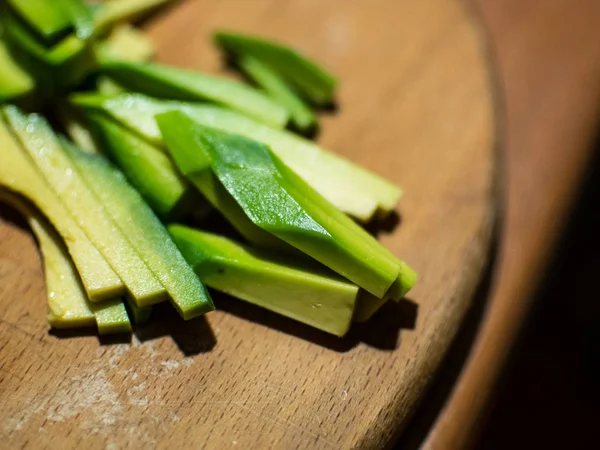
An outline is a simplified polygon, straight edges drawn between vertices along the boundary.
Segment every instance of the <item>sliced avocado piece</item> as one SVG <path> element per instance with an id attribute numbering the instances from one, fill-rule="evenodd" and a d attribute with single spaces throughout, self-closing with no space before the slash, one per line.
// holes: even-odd
<path id="1" fill-rule="evenodd" d="M 95 325 L 95 317 L 84 289 L 80 282 L 79 277 L 66 249 L 48 222 L 28 204 L 21 198 L 4 190 L 0 190 L 0 201 L 8 204 L 17 209 L 25 218 L 37 240 L 43 260 L 49 312 L 47 316 L 49 324 L 55 328 L 74 328 Z"/>
<path id="2" fill-rule="evenodd" d="M 58 110 L 58 115 L 61 123 L 71 140 L 76 143 L 78 147 L 89 153 L 100 153 L 100 150 L 93 136 L 79 111 L 68 105 L 59 105 Z"/>
<path id="3" fill-rule="evenodd" d="M 112 30 L 108 36 L 97 44 L 97 49 L 98 59 L 116 59 L 133 62 L 144 62 L 150 60 L 154 54 L 155 50 L 153 43 L 149 36 L 128 24 L 119 24 Z"/>
<path id="4" fill-rule="evenodd" d="M 117 23 L 128 22 L 133 22 L 143 17 L 154 10 L 172 1 L 173 0 L 120 0 L 118 1 L 110 1 L 102 3 L 95 13 L 94 18 L 94 22 L 97 30 L 103 31 Z"/>
<path id="5" fill-rule="evenodd" d="M 265 143 L 287 165 L 330 202 L 344 212 L 363 222 L 369 221 L 378 211 L 389 213 L 394 209 L 402 193 L 401 189 L 379 176 L 357 165 L 342 157 L 320 147 L 311 141 L 284 130 L 276 130 L 234 112 L 212 105 L 163 101 L 137 94 L 126 94 L 113 97 L 106 97 L 93 94 L 80 94 L 70 97 L 73 104 L 85 110 L 101 110 L 123 124 L 157 145 L 163 145 L 162 137 L 154 119 L 155 114 L 176 110 L 185 112 L 201 124 L 241 135 Z"/>
<path id="6" fill-rule="evenodd" d="M 125 300 L 125 305 L 127 310 L 127 314 L 134 324 L 140 324 L 144 323 L 148 321 L 151 315 L 152 311 L 152 307 L 148 307 L 140 308 L 136 306 L 131 299 L 127 298 Z"/>
<path id="7" fill-rule="evenodd" d="M 41 116 L 34 114 L 26 116 L 13 106 L 6 106 L 4 111 L 9 123 L 26 151 L 50 186 L 91 241 L 95 245 L 124 283 L 127 290 L 138 306 L 147 306 L 166 299 L 166 291 L 119 229 L 101 203 L 88 187 L 74 165 L 64 151 L 53 131 Z"/>
<path id="8" fill-rule="evenodd" d="M 170 225 L 168 229 L 184 256 L 193 267 L 206 285 L 210 287 L 335 335 L 342 336 L 347 332 L 350 326 L 358 291 L 356 286 L 317 265 L 298 262 L 292 259 L 284 259 L 279 255 L 254 249 L 237 243 L 224 237 L 192 229 L 179 225 Z"/>
<path id="9" fill-rule="evenodd" d="M 123 174 L 114 167 L 101 155 L 90 155 L 78 150 L 63 139 L 62 143 L 68 155 L 81 174 L 85 174 L 86 182 L 99 199 L 121 231 L 130 242 L 146 264 L 166 289 L 173 304 L 183 318 L 188 319 L 201 315 L 214 309 L 210 296 L 192 269 L 183 257 L 171 239 L 168 232 L 137 191 L 127 183 Z"/>
<path id="10" fill-rule="evenodd" d="M 104 258 L 73 219 L 65 207 L 27 156 L 2 120 L 0 120 L 0 146 L 2 153 L 2 162 L 0 166 L 0 184 L 13 192 L 21 194 L 35 204 L 54 226 L 64 241 L 78 271 L 85 289 L 90 299 L 94 301 L 99 301 L 118 296 L 124 293 L 125 288 L 121 280 L 108 264 Z"/>
<path id="11" fill-rule="evenodd" d="M 156 213 L 163 219 L 173 219 L 183 215 L 194 208 L 205 208 L 206 201 L 200 197 L 195 188 L 179 174 L 173 163 L 164 152 L 140 138 L 122 126 L 107 117 L 97 114 L 87 114 L 86 117 L 97 137 L 100 146 L 121 169 L 131 183 L 140 193 Z"/>
<path id="12" fill-rule="evenodd" d="M 289 87 L 283 79 L 267 65 L 263 63 L 258 59 L 248 55 L 244 55 L 239 58 L 237 62 L 242 71 L 260 87 L 272 98 L 283 106 L 289 111 L 292 124 L 296 129 L 303 133 L 308 134 L 314 132 L 318 123 L 315 115 L 308 105 L 299 97 L 293 89 Z"/>
<path id="13" fill-rule="evenodd" d="M 63 242 L 49 223 L 31 206 L 24 199 L 6 191 L 0 190 L 0 200 L 13 206 L 23 214 L 31 228 L 38 242 L 44 263 L 45 278 L 49 311 L 47 317 L 49 324 L 54 328 L 58 329 L 87 327 L 97 324 L 100 334 L 105 334 L 112 331 L 131 331 L 128 319 L 123 317 L 118 313 L 124 308 L 121 300 L 109 300 L 98 303 L 91 303 L 88 298 L 75 267 Z"/>
<path id="14" fill-rule="evenodd" d="M 215 42 L 228 52 L 241 56 L 249 55 L 259 59 L 270 67 L 282 77 L 297 87 L 307 99 L 318 105 L 326 105 L 332 102 L 337 84 L 336 78 L 315 62 L 297 51 L 280 43 L 262 38 L 232 32 L 222 31 L 215 34 Z"/>
<path id="15" fill-rule="evenodd" d="M 35 87 L 35 81 L 31 76 L 12 55 L 4 40 L 0 38 L 0 104 L 13 98 L 22 97 L 32 92 Z"/>
<path id="16" fill-rule="evenodd" d="M 110 76 L 129 90 L 167 99 L 195 101 L 209 101 L 236 110 L 272 127 L 283 128 L 288 124 L 289 116 L 286 109 L 273 101 L 259 91 L 243 83 L 217 76 L 153 63 L 135 63 L 120 61 L 109 61 L 101 63 L 100 71 Z"/>
<path id="17" fill-rule="evenodd" d="M 132 329 L 131 324 L 124 302 L 120 299 L 114 299 L 100 304 L 94 304 L 93 307 L 99 334 L 102 335 L 126 333 L 131 333 Z M 145 307 L 144 310 L 151 309 L 151 307 Z"/>
<path id="18" fill-rule="evenodd" d="M 99 93 L 103 95 L 110 96 L 118 95 L 127 93 L 127 90 L 112 79 L 107 76 L 102 75 L 97 77 L 96 82 L 96 86 Z"/>
<path id="19" fill-rule="evenodd" d="M 244 211 L 215 175 L 212 169 L 212 162 L 210 156 L 200 151 L 193 155 L 181 153 L 175 154 L 175 162 L 180 169 L 185 168 L 182 173 L 204 196 L 228 221 L 242 236 L 257 247 L 292 253 L 293 248 L 255 224 Z M 191 134 L 181 133 L 174 129 L 164 132 L 167 143 L 174 148 L 183 148 L 187 146 Z M 183 158 L 190 157 L 185 163 L 177 159 Z"/>
<path id="20" fill-rule="evenodd" d="M 94 33 L 93 10 L 82 0 L 54 0 L 57 4 L 58 8 L 63 10 L 73 24 L 75 29 L 75 35 L 79 38 L 84 40 L 90 38 Z"/>
<path id="21" fill-rule="evenodd" d="M 20 49 L 19 55 L 27 56 L 28 71 L 34 75 L 40 84 L 50 86 L 49 89 L 57 89 L 70 86 L 82 80 L 85 75 L 97 64 L 92 46 L 89 40 L 83 39 L 74 34 L 69 34 L 51 47 L 46 47 L 33 36 L 26 27 L 17 20 L 12 14 L 8 13 L 2 17 L 7 39 L 14 48 L 16 53 Z"/>
<path id="22" fill-rule="evenodd" d="M 178 167 L 186 177 L 193 178 L 198 173 L 205 172 L 208 165 L 225 188 L 254 224 L 300 250 L 379 298 L 383 297 L 400 276 L 401 270 L 413 271 L 398 260 L 363 229 L 329 203 L 286 166 L 263 144 L 240 136 L 200 125 L 184 113 L 173 111 L 157 115 L 156 119 L 168 149 Z M 402 289 L 407 292 L 412 286 L 406 285 Z"/>
<path id="23" fill-rule="evenodd" d="M 46 41 L 51 42 L 65 35 L 72 27 L 72 23 L 70 17 L 64 9 L 56 6 L 55 2 L 45 0 L 7 0 L 8 5 L 34 30 Z"/>

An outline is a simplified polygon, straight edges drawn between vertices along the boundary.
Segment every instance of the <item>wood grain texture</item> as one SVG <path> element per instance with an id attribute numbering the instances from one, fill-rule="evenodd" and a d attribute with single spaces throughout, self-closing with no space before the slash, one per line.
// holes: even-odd
<path id="1" fill-rule="evenodd" d="M 138 330 L 131 343 L 99 342 L 94 335 L 79 337 L 49 332 L 45 323 L 44 288 L 40 263 L 30 233 L 10 221 L 10 211 L 5 210 L 0 231 L 0 431 L 3 446 L 33 448 L 120 448 L 129 447 L 298 449 L 313 448 L 381 448 L 405 424 L 426 389 L 462 319 L 487 261 L 493 223 L 495 121 L 489 76 L 479 37 L 459 2 L 443 0 L 409 1 L 373 0 L 279 2 L 275 0 L 207 0 L 181 3 L 149 27 L 163 62 L 214 72 L 222 71 L 221 63 L 207 36 L 214 28 L 223 26 L 281 38 L 325 62 L 342 80 L 339 112 L 324 117 L 320 142 L 402 185 L 407 190 L 400 207 L 402 222 L 393 231 L 379 235 L 382 243 L 410 263 L 422 276 L 407 300 L 390 306 L 341 341 L 238 301 L 216 296 L 219 311 L 184 324 L 166 307 L 154 313 L 161 320 Z"/>
<path id="2" fill-rule="evenodd" d="M 594 0 L 571 2 L 567 0 L 509 0 L 502 2 L 478 0 L 477 4 L 488 27 L 497 58 L 505 97 L 506 113 L 504 215 L 498 267 L 485 318 L 475 345 L 452 396 L 425 443 L 425 448 L 442 449 L 466 448 L 473 444 L 494 394 L 503 369 L 531 307 L 532 295 L 552 255 L 553 248 L 571 211 L 573 201 L 590 161 L 600 116 L 600 30 L 597 26 L 597 19 L 600 15 L 600 3 Z"/>

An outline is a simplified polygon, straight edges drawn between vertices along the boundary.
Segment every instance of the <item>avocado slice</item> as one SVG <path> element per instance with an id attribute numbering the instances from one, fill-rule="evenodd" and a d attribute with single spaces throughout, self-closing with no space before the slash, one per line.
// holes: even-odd
<path id="1" fill-rule="evenodd" d="M 85 40 L 91 38 L 94 33 L 93 10 L 82 0 L 54 0 L 57 4 L 56 6 L 64 12 L 69 18 L 74 27 L 74 34 L 79 38 Z"/>
<path id="2" fill-rule="evenodd" d="M 102 3 L 94 14 L 94 21 L 96 29 L 101 32 L 117 23 L 132 22 L 146 15 L 156 9 L 172 1 L 173 0 L 120 0 L 118 1 L 111 1 Z"/>
<path id="3" fill-rule="evenodd" d="M 31 76 L 12 55 L 5 41 L 0 38 L 0 103 L 4 103 L 5 101 L 24 96 L 32 92 L 35 87 L 35 81 Z"/>
<path id="4" fill-rule="evenodd" d="M 276 103 L 256 89 L 240 82 L 213 75 L 186 70 L 153 63 L 136 63 L 121 61 L 106 61 L 101 63 L 100 71 L 115 79 L 118 83 L 132 91 L 163 98 L 178 100 L 199 101 L 209 101 L 236 110 L 270 126 L 278 128 L 283 128 L 288 124 L 289 116 L 285 108 Z"/>
<path id="5" fill-rule="evenodd" d="M 263 38 L 225 31 L 215 33 L 215 42 L 229 53 L 240 56 L 248 55 L 257 58 L 269 66 L 284 79 L 295 86 L 307 99 L 318 105 L 326 105 L 331 103 L 338 83 L 335 77 L 314 61 L 291 48 L 275 41 Z"/>
<path id="6" fill-rule="evenodd" d="M 127 333 L 131 333 L 132 329 L 131 323 L 123 300 L 119 299 L 113 299 L 98 305 L 94 304 L 92 306 L 94 310 L 98 331 L 100 335 Z M 140 314 L 148 314 L 152 307 L 148 306 L 140 309 L 146 311 Z"/>
<path id="7" fill-rule="evenodd" d="M 174 219 L 185 214 L 193 209 L 204 209 L 206 203 L 185 178 L 180 175 L 172 162 L 164 152 L 134 134 L 109 118 L 100 114 L 91 114 L 87 113 L 86 118 L 92 129 L 99 145 L 122 170 L 132 185 L 136 188 L 159 217 L 166 219 Z"/>
<path id="8" fill-rule="evenodd" d="M 69 32 L 73 25 L 69 16 L 63 8 L 59 7 L 53 2 L 46 0 L 7 0 L 8 5 L 34 30 L 39 34 L 41 38 L 48 42 L 51 42 L 63 36 Z"/>
<path id="9" fill-rule="evenodd" d="M 83 285 L 91 301 L 99 301 L 118 296 L 124 293 L 125 289 L 122 281 L 109 265 L 105 259 L 73 219 L 65 207 L 27 156 L 2 120 L 0 120 L 0 147 L 2 151 L 2 162 L 0 166 L 0 184 L 13 192 L 21 194 L 35 204 L 54 226 L 64 241 L 82 280 Z"/>
<path id="10" fill-rule="evenodd" d="M 283 252 L 290 253 L 294 250 L 284 242 L 265 231 L 251 221 L 243 210 L 213 173 L 210 163 L 201 168 L 197 166 L 197 170 L 192 174 L 185 174 L 189 180 L 193 183 L 214 208 L 218 210 L 239 233 L 249 242 L 261 248 L 283 251 Z"/>
<path id="11" fill-rule="evenodd" d="M 97 44 L 96 51 L 99 55 L 98 59 L 119 59 L 124 61 L 137 62 L 144 62 L 150 60 L 154 54 L 155 49 L 151 39 L 145 34 L 132 26 L 128 24 L 119 24 L 113 28 L 108 36 Z"/>
<path id="12" fill-rule="evenodd" d="M 280 255 L 251 248 L 240 244 L 221 236 L 192 229 L 179 225 L 170 225 L 168 229 L 187 261 L 193 266 L 204 283 L 211 288 L 231 295 L 335 335 L 342 336 L 349 330 L 358 292 L 357 286 L 326 270 L 322 266 L 285 258 Z"/>
<path id="13" fill-rule="evenodd" d="M 94 94 L 78 94 L 71 97 L 72 104 L 86 110 L 101 110 L 156 145 L 164 145 L 161 135 L 154 118 L 156 114 L 176 110 L 185 112 L 201 124 L 241 135 L 268 145 L 274 153 L 326 199 L 344 212 L 363 222 L 369 221 L 379 210 L 385 215 L 394 209 L 402 193 L 401 189 L 379 176 L 357 165 L 342 157 L 320 147 L 311 141 L 284 130 L 276 130 L 234 112 L 212 105 L 157 100 L 138 94 L 125 94 L 112 97 L 107 97 Z"/>
<path id="14" fill-rule="evenodd" d="M 123 282 L 128 292 L 138 306 L 147 306 L 166 299 L 166 291 L 121 232 L 101 203 L 87 186 L 85 182 L 62 148 L 55 134 L 43 118 L 34 114 L 26 116 L 13 106 L 6 106 L 3 111 L 20 142 L 52 189 L 91 241 L 98 249 Z"/>
<path id="15" fill-rule="evenodd" d="M 147 322 L 151 316 L 152 310 L 152 306 L 141 308 L 137 307 L 133 301 L 127 297 L 125 299 L 125 306 L 129 317 L 131 321 L 135 324 L 141 324 Z"/>
<path id="16" fill-rule="evenodd" d="M 47 316 L 48 321 L 51 326 L 58 329 L 87 327 L 97 324 L 100 334 L 112 332 L 132 331 L 127 315 L 124 319 L 119 313 L 124 308 L 121 300 L 110 300 L 99 303 L 91 303 L 88 298 L 75 267 L 63 243 L 50 224 L 30 205 L 22 197 L 0 189 L 0 200 L 13 206 L 24 216 L 37 240 L 43 259 L 49 312 Z"/>
<path id="17" fill-rule="evenodd" d="M 71 140 L 76 143 L 78 147 L 89 153 L 100 153 L 100 150 L 82 115 L 79 111 L 69 105 L 62 104 L 58 106 L 58 116 L 62 126 Z"/>
<path id="18" fill-rule="evenodd" d="M 40 85 L 51 91 L 71 86 L 79 82 L 96 64 L 96 58 L 90 40 L 83 39 L 72 32 L 50 47 L 47 47 L 41 42 L 10 12 L 3 12 L 2 20 L 7 40 L 16 51 L 25 58 L 28 71 L 33 74 Z"/>
<path id="19" fill-rule="evenodd" d="M 127 183 L 123 174 L 114 167 L 102 156 L 87 154 L 79 150 L 63 139 L 62 144 L 69 157 L 81 174 L 85 174 L 86 183 L 99 199 L 121 231 L 130 242 L 146 264 L 166 289 L 174 306 L 184 319 L 190 319 L 215 309 L 208 293 L 192 269 L 183 257 L 171 239 L 168 232 L 137 191 Z"/>
<path id="20" fill-rule="evenodd" d="M 267 65 L 260 60 L 251 56 L 243 55 L 237 61 L 238 65 L 246 75 L 250 78 L 272 98 L 283 106 L 289 111 L 291 122 L 294 128 L 305 134 L 313 133 L 317 126 L 317 119 L 313 112 L 296 93 L 293 89 L 289 87 L 283 79 Z"/>
<path id="21" fill-rule="evenodd" d="M 383 297 L 397 280 L 402 283 L 401 296 L 411 288 L 415 272 L 398 260 L 363 229 L 329 203 L 283 163 L 263 144 L 240 136 L 200 125 L 183 112 L 173 111 L 157 115 L 156 119 L 168 149 L 181 172 L 191 180 L 210 169 L 254 224 L 300 250 L 379 298 Z M 409 275 L 400 274 L 405 270 Z"/>

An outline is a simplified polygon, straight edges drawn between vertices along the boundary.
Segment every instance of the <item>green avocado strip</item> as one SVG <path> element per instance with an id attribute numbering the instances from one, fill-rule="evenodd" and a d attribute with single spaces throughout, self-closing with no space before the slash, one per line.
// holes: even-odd
<path id="1" fill-rule="evenodd" d="M 309 100 L 318 105 L 325 105 L 332 102 L 337 84 L 336 78 L 314 61 L 285 45 L 267 39 L 230 32 L 222 31 L 215 34 L 215 42 L 228 52 L 238 56 L 251 56 L 260 60 L 271 67 L 273 71 L 292 84 Z"/>
<path id="2" fill-rule="evenodd" d="M 101 32 L 117 23 L 128 22 L 132 22 L 154 10 L 172 1 L 173 0 L 120 0 L 116 1 L 108 1 L 101 4 L 94 13 L 94 22 L 97 29 Z"/>
<path id="3" fill-rule="evenodd" d="M 118 332 L 131 332 L 131 326 L 127 315 L 122 316 L 123 302 L 117 299 L 106 300 L 100 303 L 94 303 L 90 302 L 75 267 L 63 242 L 46 219 L 36 210 L 20 197 L 5 191 L 0 191 L 0 200 L 9 203 L 23 214 L 37 239 L 44 262 L 44 269 L 49 311 L 47 315 L 48 321 L 51 326 L 58 329 L 87 327 L 96 324 L 100 334 L 106 334 Z"/>
<path id="4" fill-rule="evenodd" d="M 28 71 L 35 78 L 39 85 L 52 92 L 58 89 L 72 86 L 81 81 L 86 74 L 96 65 L 96 61 L 93 47 L 88 40 L 83 39 L 72 33 L 68 35 L 51 47 L 46 47 L 33 36 L 27 28 L 8 12 L 1 17 L 4 27 L 6 38 L 25 63 Z"/>
<path id="5" fill-rule="evenodd" d="M 338 211 L 288 168 L 263 144 L 243 137 L 200 125 L 184 113 L 175 111 L 155 116 L 168 149 L 181 172 L 188 177 L 205 170 L 208 164 L 216 176 L 254 224 L 292 245 L 379 298 L 383 297 L 400 276 L 402 270 L 414 272 L 397 260 L 372 237 L 350 219 Z M 405 285 L 402 290 L 404 294 L 413 285 Z"/>
<path id="6" fill-rule="evenodd" d="M 164 145 L 160 131 L 153 116 L 168 111 L 182 111 L 203 125 L 238 134 L 267 144 L 274 153 L 326 199 L 344 212 L 364 222 L 369 221 L 379 210 L 388 213 L 393 210 L 401 195 L 401 189 L 379 176 L 359 166 L 340 156 L 326 150 L 311 141 L 284 130 L 276 130 L 234 112 L 213 105 L 209 105 L 158 100 L 138 94 L 126 94 L 113 97 L 106 97 L 95 94 L 78 94 L 70 97 L 74 105 L 87 111 L 91 110 L 102 111 L 120 123 L 157 145 Z"/>
<path id="7" fill-rule="evenodd" d="M 123 174 L 109 163 L 103 156 L 84 153 L 65 140 L 62 140 L 63 147 L 80 174 L 85 177 L 86 183 L 106 209 L 123 234 L 133 246 L 142 259 L 166 289 L 173 304 L 183 318 L 188 319 L 201 315 L 214 309 L 210 296 L 196 275 L 181 254 L 171 239 L 167 231 L 160 221 L 135 189 L 128 184 Z"/>
<path id="8" fill-rule="evenodd" d="M 242 71 L 276 101 L 286 108 L 290 114 L 291 121 L 295 128 L 304 133 L 311 133 L 317 126 L 317 121 L 316 117 L 310 108 L 296 93 L 292 88 L 290 88 L 282 78 L 268 66 L 264 64 L 258 59 L 251 56 L 246 55 L 240 57 L 237 62 Z"/>
<path id="9" fill-rule="evenodd" d="M 10 100 L 14 98 L 21 97 L 32 92 L 35 87 L 35 81 L 32 77 L 13 56 L 4 40 L 0 38 L 0 103 Z"/>
<path id="10" fill-rule="evenodd" d="M 343 336 L 349 329 L 352 319 L 358 291 L 356 286 L 317 265 L 283 258 L 279 255 L 251 248 L 237 243 L 224 237 L 192 229 L 178 225 L 171 225 L 167 228 L 186 259 L 194 268 L 207 286 L 338 336 Z"/>
<path id="11" fill-rule="evenodd" d="M 78 271 L 87 294 L 92 301 L 101 301 L 114 297 L 122 295 L 125 291 L 123 283 L 99 251 L 81 229 L 22 148 L 4 121 L 0 119 L 0 145 L 2 157 L 0 167 L 0 185 L 29 199 L 53 225 L 64 241 Z"/>
<path id="12" fill-rule="evenodd" d="M 98 113 L 88 113 L 86 118 L 92 129 L 102 150 L 118 165 L 130 182 L 140 193 L 153 210 L 163 219 L 172 219 L 187 212 L 193 208 L 204 208 L 205 200 L 201 198 L 187 180 L 179 174 L 169 157 L 162 151 L 112 120 Z"/>
<path id="13" fill-rule="evenodd" d="M 123 333 L 131 333 L 132 329 L 130 319 L 127 313 L 123 300 L 119 299 L 113 299 L 100 303 L 102 304 L 90 304 L 94 313 L 99 334 L 103 335 Z M 150 310 L 153 307 L 149 306 L 144 308 L 138 308 L 145 310 Z"/>
<path id="14" fill-rule="evenodd" d="M 71 18 L 67 12 L 62 8 L 57 6 L 55 1 L 45 0 L 6 0 L 11 9 L 44 39 L 47 41 L 51 41 L 65 34 L 72 26 Z"/>
<path id="15" fill-rule="evenodd" d="M 88 187 L 74 165 L 66 154 L 56 136 L 45 120 L 41 116 L 35 115 L 26 116 L 15 107 L 5 107 L 4 112 L 13 130 L 35 165 L 85 233 L 106 259 L 109 264 L 121 279 L 138 306 L 147 306 L 163 300 L 166 295 L 166 291 L 118 228 L 109 214 Z"/>
<path id="16" fill-rule="evenodd" d="M 70 21 L 74 26 L 76 36 L 81 39 L 89 39 L 94 33 L 94 28 L 93 15 L 92 11 L 84 1 L 80 0 L 52 0 L 56 4 L 55 8 L 60 9 L 68 16 Z"/>
<path id="17" fill-rule="evenodd" d="M 213 75 L 186 70 L 153 63 L 137 63 L 121 61 L 106 61 L 101 64 L 100 70 L 113 78 L 119 83 L 132 91 L 167 99 L 194 101 L 209 101 L 236 110 L 268 125 L 279 128 L 285 127 L 289 119 L 287 110 L 259 91 L 243 83 Z"/>

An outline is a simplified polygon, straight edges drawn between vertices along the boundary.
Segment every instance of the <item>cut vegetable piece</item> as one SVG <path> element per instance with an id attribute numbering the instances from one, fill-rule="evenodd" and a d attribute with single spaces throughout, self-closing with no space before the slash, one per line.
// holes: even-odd
<path id="1" fill-rule="evenodd" d="M 78 271 L 85 289 L 90 299 L 94 301 L 99 301 L 118 296 L 124 293 L 124 284 L 73 219 L 65 207 L 23 151 L 2 120 L 0 120 L 0 149 L 2 157 L 0 167 L 0 185 L 27 198 L 37 206 L 53 225 L 64 241 Z"/>
<path id="2" fill-rule="evenodd" d="M 206 170 L 208 163 L 219 180 L 254 224 L 297 248 L 378 297 L 383 297 L 400 276 L 401 270 L 410 270 L 386 250 L 370 235 L 323 198 L 289 169 L 263 144 L 240 136 L 200 125 L 183 113 L 175 111 L 156 116 L 157 122 L 173 159 L 183 174 L 189 177 Z M 404 286 L 405 292 L 413 286 Z"/>
<path id="3" fill-rule="evenodd" d="M 127 93 L 127 90 L 110 78 L 111 77 L 101 75 L 101 76 L 97 77 L 96 83 L 98 92 L 103 95 L 112 96 Z"/>
<path id="4" fill-rule="evenodd" d="M 89 153 L 99 153 L 99 149 L 92 135 L 86 126 L 83 119 L 77 110 L 69 106 L 60 105 L 58 109 L 60 120 L 69 137 L 82 149 Z"/>
<path id="5" fill-rule="evenodd" d="M 8 3 L 17 14 L 33 29 L 43 38 L 47 41 L 52 41 L 66 34 L 73 25 L 68 14 L 62 8 L 58 7 L 54 2 L 46 0 L 7 0 Z"/>
<path id="6" fill-rule="evenodd" d="M 88 45 L 88 41 L 81 39 L 73 34 L 68 35 L 54 46 L 47 48 L 37 41 L 23 25 L 10 14 L 6 14 L 2 19 L 5 26 L 7 38 L 13 46 L 21 50 L 28 56 L 29 64 L 28 70 L 35 75 L 36 79 L 45 85 L 49 85 L 53 88 L 69 86 L 80 81 L 96 63 L 95 57 L 92 46 Z"/>
<path id="7" fill-rule="evenodd" d="M 332 102 L 337 84 L 336 78 L 315 62 L 291 48 L 267 39 L 223 31 L 215 34 L 215 41 L 228 52 L 241 56 L 250 55 L 269 65 L 272 69 L 289 82 L 293 84 L 311 101 L 319 105 L 325 105 Z"/>
<path id="8" fill-rule="evenodd" d="M 10 14 L 3 17 L 7 36 L 12 43 L 16 44 L 22 49 L 41 60 L 49 64 L 57 66 L 72 58 L 80 52 L 85 46 L 85 42 L 73 35 L 69 35 L 53 46 L 48 48 L 36 40 L 34 36 L 30 34 L 29 30 L 20 23 Z"/>
<path id="9" fill-rule="evenodd" d="M 240 82 L 212 75 L 151 63 L 140 64 L 115 61 L 101 64 L 101 71 L 112 77 L 118 82 L 130 90 L 158 97 L 178 100 L 201 101 L 210 101 L 234 109 L 271 126 L 281 128 L 285 127 L 289 119 L 289 115 L 285 108 L 276 103 L 257 90 Z"/>
<path id="10" fill-rule="evenodd" d="M 49 311 L 47 316 L 50 324 L 55 328 L 72 328 L 89 326 L 95 324 L 95 317 L 88 300 L 76 270 L 66 249 L 60 239 L 47 221 L 31 206 L 26 201 L 14 194 L 0 190 L 0 201 L 9 204 L 15 208 L 24 216 L 37 240 L 43 259 L 47 297 Z"/>
<path id="11" fill-rule="evenodd" d="M 349 329 L 351 322 L 358 291 L 356 286 L 317 265 L 301 265 L 295 261 L 282 259 L 274 254 L 249 248 L 223 237 L 177 225 L 170 225 L 168 229 L 179 248 L 205 284 L 210 287 L 338 336 L 343 336 Z"/>
<path id="12" fill-rule="evenodd" d="M 129 318 L 133 321 L 134 324 L 140 324 L 144 323 L 148 321 L 151 315 L 152 311 L 152 307 L 148 307 L 140 308 L 135 305 L 129 298 L 126 298 L 125 304 Z"/>
<path id="13" fill-rule="evenodd" d="M 11 54 L 4 40 L 0 39 L 0 103 L 17 97 L 21 97 L 32 92 L 35 86 L 35 81 L 31 76 Z"/>
<path id="14" fill-rule="evenodd" d="M 290 114 L 291 121 L 295 128 L 304 133 L 310 133 L 314 131 L 317 125 L 317 121 L 316 117 L 310 108 L 285 82 L 282 78 L 268 66 L 262 63 L 259 59 L 247 55 L 239 57 L 238 64 L 243 71 L 275 100 L 287 109 Z"/>
<path id="15" fill-rule="evenodd" d="M 203 208 L 206 202 L 197 193 L 194 187 L 189 184 L 177 171 L 170 159 L 160 150 L 132 133 L 110 119 L 97 114 L 89 114 L 87 117 L 98 137 L 103 150 L 116 162 L 131 183 L 141 194 L 155 212 L 163 219 L 172 219 L 182 215 L 193 208 Z"/>
<path id="16" fill-rule="evenodd" d="M 69 18 L 70 22 L 74 25 L 76 36 L 81 39 L 88 39 L 93 35 L 94 31 L 93 15 L 92 11 L 87 4 L 84 3 L 83 0 L 54 0 L 57 9 L 61 9 Z"/>
<path id="17" fill-rule="evenodd" d="M 130 321 L 124 304 L 121 299 L 113 299 L 102 303 L 92 305 L 94 312 L 98 329 L 100 335 L 127 333 L 131 333 L 132 329 Z"/>
<path id="18" fill-rule="evenodd" d="M 0 201 L 5 201 L 19 210 L 26 218 L 39 244 L 44 263 L 46 285 L 49 311 L 47 317 L 49 324 L 54 328 L 60 329 L 71 328 L 80 328 L 97 324 L 100 334 L 106 334 L 132 331 L 127 315 L 123 316 L 123 304 L 121 300 L 115 299 L 104 301 L 100 303 L 90 303 L 75 267 L 63 243 L 51 226 L 44 218 L 22 199 L 15 195 L 0 190 Z M 149 314 L 148 310 L 140 311 L 136 308 L 139 314 Z"/>
<path id="19" fill-rule="evenodd" d="M 252 221 L 215 175 L 212 169 L 212 163 L 210 155 L 201 151 L 187 152 L 178 150 L 188 147 L 191 134 L 183 132 L 177 128 L 166 125 L 162 130 L 164 137 L 170 148 L 175 162 L 184 176 L 194 184 L 215 209 L 219 210 L 232 226 L 246 239 L 256 247 L 282 251 L 290 254 L 293 250 L 287 244 L 263 229 Z M 165 125 L 170 120 L 166 118 Z"/>
<path id="20" fill-rule="evenodd" d="M 115 27 L 107 37 L 107 38 L 97 44 L 98 48 L 99 58 L 109 59 L 107 60 L 116 59 L 132 62 L 144 62 L 150 60 L 154 53 L 154 46 L 151 39 L 147 35 L 128 24 L 120 24 Z"/>
<path id="21" fill-rule="evenodd" d="M 120 0 L 116 1 L 107 1 L 102 4 L 95 13 L 94 20 L 97 29 L 101 31 L 106 29 L 118 22 L 130 22 L 142 17 L 155 9 L 168 3 L 173 0 Z"/>
<path id="22" fill-rule="evenodd" d="M 118 228 L 100 202 L 90 190 L 62 148 L 55 135 L 43 118 L 37 115 L 24 116 L 16 107 L 4 107 L 5 114 L 15 133 L 34 163 L 84 232 L 98 249 L 123 282 L 128 292 L 139 306 L 147 306 L 165 299 L 166 291 Z"/>
<path id="23" fill-rule="evenodd" d="M 155 114 L 176 110 L 185 112 L 202 125 L 209 126 L 241 135 L 265 143 L 287 165 L 330 202 L 343 211 L 364 222 L 370 220 L 378 210 L 388 213 L 394 209 L 401 195 L 401 189 L 379 176 L 339 156 L 320 147 L 313 142 L 286 131 L 273 129 L 234 112 L 223 109 L 216 106 L 158 100 L 138 94 L 126 94 L 108 98 L 92 94 L 80 94 L 72 97 L 73 104 L 87 110 L 101 110 L 126 126 L 158 145 L 162 145 L 162 137 L 154 119 Z"/>
<path id="24" fill-rule="evenodd" d="M 88 155 L 73 147 L 64 140 L 63 145 L 71 159 L 81 174 L 85 174 L 87 184 L 100 200 L 121 231 L 132 244 L 143 260 L 166 289 L 173 304 L 183 318 L 188 319 L 201 315 L 214 309 L 210 296 L 194 272 L 185 260 L 171 239 L 167 231 L 136 190 L 127 183 L 122 173 L 110 165 L 106 159 L 99 155 Z"/>

